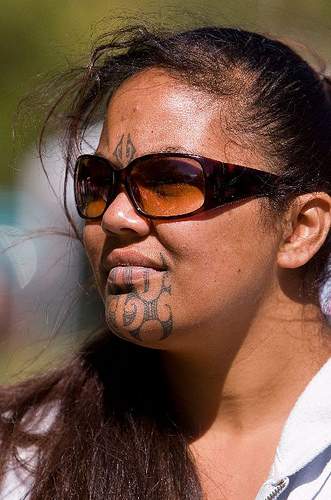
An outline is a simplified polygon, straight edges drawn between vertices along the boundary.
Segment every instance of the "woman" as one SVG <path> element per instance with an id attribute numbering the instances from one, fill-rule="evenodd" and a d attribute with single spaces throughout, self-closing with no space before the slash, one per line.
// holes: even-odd
<path id="1" fill-rule="evenodd" d="M 287 46 L 264 36 L 236 29 L 212 27 L 177 33 L 153 32 L 138 27 L 120 31 L 94 51 L 89 68 L 70 86 L 67 108 L 67 176 L 74 170 L 76 203 L 79 213 L 85 220 L 83 240 L 105 308 L 107 329 L 86 344 L 67 367 L 1 391 L 2 473 L 6 482 L 19 454 L 21 473 L 25 466 L 30 499 L 216 499 L 331 498 L 331 403 L 328 392 L 331 373 L 329 332 L 319 309 L 318 296 L 329 252 L 331 129 L 330 84 Z M 85 130 L 101 112 L 105 121 L 96 154 L 77 156 Z"/>

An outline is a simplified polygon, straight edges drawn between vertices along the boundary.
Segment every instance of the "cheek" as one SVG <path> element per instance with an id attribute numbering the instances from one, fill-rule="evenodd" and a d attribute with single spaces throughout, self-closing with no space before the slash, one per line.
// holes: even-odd
<path id="1" fill-rule="evenodd" d="M 195 219 L 189 219 L 170 224 L 160 224 L 157 228 L 158 238 L 170 252 L 176 263 L 191 265 L 196 262 L 201 268 L 207 267 L 211 271 L 223 261 L 236 266 L 249 259 L 250 254 L 256 255 L 256 249 L 261 247 L 263 238 L 269 237 L 262 232 L 259 222 L 258 217 L 241 207 L 237 212 L 235 209 L 226 211 L 213 217 L 209 214 Z"/>
<path id="2" fill-rule="evenodd" d="M 173 286 L 173 292 L 181 307 L 189 302 L 193 306 L 190 311 L 197 310 L 201 315 L 201 308 L 207 313 L 229 307 L 233 308 L 246 301 L 253 303 L 261 292 L 270 281 L 275 269 L 277 246 L 274 235 L 265 233 L 260 222 L 258 205 L 256 209 L 250 209 L 243 206 L 236 209 L 226 211 L 212 218 L 201 220 L 182 221 L 175 226 L 162 226 L 158 228 L 160 238 L 173 256 L 171 277 Z"/>
<path id="3" fill-rule="evenodd" d="M 100 274 L 100 262 L 102 250 L 105 240 L 105 236 L 99 224 L 89 224 L 89 223 L 85 225 L 83 232 L 83 242 L 85 247 L 86 253 L 92 268 L 98 287 L 102 289 L 103 283 L 105 281 L 105 277 Z"/>

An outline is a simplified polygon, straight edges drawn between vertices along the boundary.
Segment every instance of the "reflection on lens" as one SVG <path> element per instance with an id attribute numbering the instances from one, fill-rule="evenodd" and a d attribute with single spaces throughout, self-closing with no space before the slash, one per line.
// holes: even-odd
<path id="1" fill-rule="evenodd" d="M 82 215 L 88 218 L 97 218 L 103 215 L 106 206 L 110 188 L 113 184 L 113 175 L 106 161 L 101 158 L 91 156 L 89 157 L 82 157 L 79 161 L 77 169 L 75 184 L 75 197 L 78 209 Z"/>
<path id="2" fill-rule="evenodd" d="M 131 174 L 131 181 L 135 197 L 137 202 L 146 213 L 152 216 L 162 216 L 185 215 L 199 209 L 203 205 L 205 196 L 204 179 L 202 168 L 196 160 L 189 158 L 168 157 L 148 159 L 136 164 Z"/>
<path id="3" fill-rule="evenodd" d="M 106 206 L 106 201 L 101 199 L 99 200 L 91 201 L 87 203 L 83 211 L 83 212 L 86 217 L 93 218 L 100 217 L 103 213 Z"/>

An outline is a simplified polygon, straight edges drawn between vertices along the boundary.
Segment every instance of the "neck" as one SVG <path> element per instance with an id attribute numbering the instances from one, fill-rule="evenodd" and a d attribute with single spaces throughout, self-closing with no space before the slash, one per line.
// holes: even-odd
<path id="1" fill-rule="evenodd" d="M 251 324 L 245 334 L 237 332 L 228 325 L 225 333 L 211 332 L 196 336 L 204 339 L 200 346 L 190 344 L 190 348 L 161 353 L 170 392 L 174 398 L 174 404 L 180 420 L 194 440 L 209 430 L 236 435 L 246 435 L 267 426 L 277 426 L 282 427 L 294 403 L 309 381 L 330 356 L 330 345 L 326 335 L 321 332 L 323 326 L 317 306 L 309 305 L 304 307 L 305 321 L 303 322 L 303 305 L 294 302 L 278 309 L 281 313 L 274 314 L 274 307 L 265 307 Z M 239 347 L 232 339 L 242 338 Z M 214 342 L 218 337 L 222 342 Z"/>

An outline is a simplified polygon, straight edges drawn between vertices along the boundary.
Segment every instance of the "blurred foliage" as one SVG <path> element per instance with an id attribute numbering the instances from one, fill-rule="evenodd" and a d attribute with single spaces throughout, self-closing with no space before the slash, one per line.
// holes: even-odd
<path id="1" fill-rule="evenodd" d="M 135 16 L 139 18 L 142 14 L 158 22 L 179 23 L 188 22 L 192 16 L 197 23 L 201 19 L 205 22 L 238 25 L 258 30 L 293 36 L 304 41 L 320 52 L 327 61 L 331 59 L 329 52 L 331 19 L 331 3 L 327 0 L 257 0 L 253 1 L 213 0 L 206 2 L 191 0 L 163 2 L 136 0 L 45 0 L 1 0 L 0 30 L 2 38 L 0 46 L 0 63 L 1 67 L 0 80 L 0 147 L 2 155 L 0 171 L 0 184 L 9 185 L 13 184 L 16 165 L 21 154 L 28 145 L 36 140 L 36 132 L 37 110 L 30 109 L 29 119 L 22 127 L 18 127 L 18 136 L 13 140 L 13 128 L 15 120 L 20 124 L 20 117 L 15 117 L 17 106 L 20 99 L 40 84 L 49 72 L 56 73 L 74 63 L 80 55 L 86 54 L 95 33 L 99 33 L 111 27 L 114 16 Z"/>

